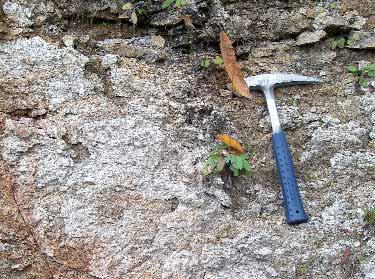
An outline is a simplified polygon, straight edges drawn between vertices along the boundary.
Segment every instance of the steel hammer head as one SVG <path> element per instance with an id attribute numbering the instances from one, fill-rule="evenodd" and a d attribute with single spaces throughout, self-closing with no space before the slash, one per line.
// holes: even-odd
<path id="1" fill-rule="evenodd" d="M 244 78 L 249 88 L 255 90 L 263 90 L 267 88 L 273 88 L 287 86 L 302 84 L 318 83 L 322 80 L 315 78 L 307 77 L 305 76 L 292 74 L 282 73 L 273 73 L 269 74 L 263 74 L 246 78 Z"/>

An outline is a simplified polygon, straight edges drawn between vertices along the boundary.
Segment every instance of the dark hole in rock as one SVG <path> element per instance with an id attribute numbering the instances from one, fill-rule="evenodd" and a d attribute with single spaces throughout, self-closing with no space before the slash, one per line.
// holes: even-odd
<path id="1" fill-rule="evenodd" d="M 91 154 L 90 153 L 87 147 L 85 146 L 80 142 L 76 143 L 72 143 L 69 138 L 68 136 L 64 135 L 62 138 L 72 151 L 71 154 L 71 158 L 72 158 L 74 162 L 79 162 L 84 160 L 90 157 Z"/>
<path id="2" fill-rule="evenodd" d="M 168 200 L 168 201 L 170 204 L 170 208 L 171 212 L 174 212 L 177 208 L 179 204 L 179 202 L 178 198 L 175 197 Z"/>

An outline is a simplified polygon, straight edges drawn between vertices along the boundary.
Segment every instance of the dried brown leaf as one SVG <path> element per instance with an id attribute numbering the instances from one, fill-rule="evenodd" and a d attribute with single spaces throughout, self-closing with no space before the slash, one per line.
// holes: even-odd
<path id="1" fill-rule="evenodd" d="M 192 17 L 191 15 L 182 15 L 181 18 L 184 22 L 185 26 L 189 27 L 193 29 L 195 29 L 195 25 L 194 27 Z"/>
<path id="2" fill-rule="evenodd" d="M 242 96 L 247 97 L 251 97 L 250 92 L 248 87 L 245 81 L 240 67 L 236 60 L 236 56 L 235 51 L 229 38 L 225 32 L 220 32 L 220 45 L 221 55 L 223 59 L 225 68 L 228 75 L 233 84 L 233 88 L 236 93 Z"/>

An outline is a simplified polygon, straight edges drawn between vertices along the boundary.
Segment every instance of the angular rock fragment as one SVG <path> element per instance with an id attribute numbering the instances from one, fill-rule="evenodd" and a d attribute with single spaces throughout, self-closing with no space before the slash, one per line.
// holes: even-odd
<path id="1" fill-rule="evenodd" d="M 349 37 L 348 42 L 348 46 L 346 47 L 353 49 L 368 49 L 370 50 L 375 49 L 375 32 L 357 31 L 352 31 Z"/>
<path id="2" fill-rule="evenodd" d="M 160 27 L 164 27 L 173 26 L 178 24 L 183 21 L 181 14 L 177 13 L 173 11 L 169 11 L 171 12 L 164 12 L 158 13 L 151 18 L 150 24 L 151 26 Z"/>
<path id="3" fill-rule="evenodd" d="M 349 21 L 344 17 L 338 14 L 332 14 L 328 12 L 323 12 L 316 17 L 314 23 L 314 28 L 320 30 L 324 30 L 328 33 L 336 33 L 346 31 L 351 29 Z"/>
<path id="4" fill-rule="evenodd" d="M 140 37 L 129 39 L 109 39 L 99 42 L 98 41 L 98 45 L 110 53 L 124 57 L 131 58 L 140 58 L 144 59 L 149 62 L 154 62 L 167 59 L 168 55 L 168 49 L 161 47 L 162 45 L 161 39 L 157 37 L 161 36 L 146 36 L 144 37 Z"/>
<path id="5" fill-rule="evenodd" d="M 278 20 L 274 22 L 275 26 L 274 25 L 273 31 L 275 37 L 288 37 L 299 34 L 300 33 L 311 28 L 312 26 L 312 20 L 303 14 L 298 11 L 293 11 L 295 12 L 281 14 Z"/>
<path id="6" fill-rule="evenodd" d="M 300 34 L 297 38 L 297 40 L 296 45 L 300 46 L 304 45 L 313 44 L 320 41 L 321 40 L 326 37 L 327 33 L 325 31 L 321 30 L 313 32 L 304 32 Z"/>
<path id="7" fill-rule="evenodd" d="M 363 153 L 361 152 L 357 152 L 343 151 L 345 152 L 334 154 L 336 155 L 332 158 L 330 160 L 331 167 L 336 171 L 341 171 L 347 174 L 351 171 L 358 174 L 358 171 L 362 171 L 371 169 L 375 169 L 375 154 L 368 152 Z"/>

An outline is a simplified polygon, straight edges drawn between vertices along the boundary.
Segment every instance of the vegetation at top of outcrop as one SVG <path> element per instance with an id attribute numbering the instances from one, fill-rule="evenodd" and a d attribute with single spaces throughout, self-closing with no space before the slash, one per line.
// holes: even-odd
<path id="1" fill-rule="evenodd" d="M 223 65 L 223 63 L 224 63 L 222 58 L 220 57 L 222 56 L 217 56 L 214 58 L 210 58 L 212 59 L 206 58 L 202 59 L 202 60 L 200 64 L 201 67 L 207 69 L 211 65 L 211 61 L 214 65 L 219 66 Z"/>
<path id="2" fill-rule="evenodd" d="M 178 8 L 182 7 L 187 4 L 186 3 L 185 0 L 165 0 L 162 5 L 161 7 L 164 9 L 168 8 L 169 7 L 174 3 Z"/>

